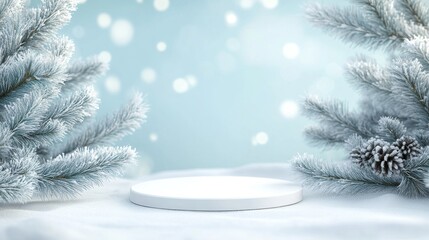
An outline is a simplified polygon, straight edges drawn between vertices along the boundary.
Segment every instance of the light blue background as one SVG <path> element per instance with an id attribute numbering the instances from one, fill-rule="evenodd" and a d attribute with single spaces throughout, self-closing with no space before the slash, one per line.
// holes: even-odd
<path id="1" fill-rule="evenodd" d="M 109 74 L 97 80 L 97 88 L 102 101 L 100 115 L 113 111 L 126 101 L 133 91 L 142 91 L 151 107 L 147 123 L 133 135 L 124 139 L 120 144 L 129 144 L 137 148 L 141 156 L 138 171 L 193 168 L 230 167 L 257 162 L 286 162 L 300 152 L 310 152 L 329 158 L 342 156 L 335 152 L 327 152 L 309 145 L 302 136 L 303 129 L 311 123 L 303 117 L 285 118 L 279 111 L 280 106 L 284 100 L 300 101 L 308 94 L 340 98 L 356 103 L 357 95 L 342 74 L 343 65 L 357 53 L 351 47 L 313 27 L 304 17 L 305 2 L 297 0 L 280 0 L 276 8 L 268 9 L 256 0 L 252 8 L 247 9 L 241 8 L 239 0 L 221 1 L 171 0 L 168 10 L 162 12 L 156 11 L 151 0 L 145 0 L 141 3 L 131 0 L 89 0 L 80 5 L 70 24 L 63 29 L 63 33 L 71 37 L 76 43 L 76 57 L 84 57 L 97 54 L 102 51 L 109 51 L 112 56 Z M 100 13 L 108 13 L 114 21 L 124 19 L 132 24 L 134 31 L 132 39 L 127 45 L 119 46 L 113 42 L 110 35 L 111 28 L 104 29 L 98 26 L 97 18 Z M 198 84 L 183 94 L 176 93 L 172 86 L 174 80 L 191 74 L 197 78 Z M 296 43 L 301 50 L 296 59 L 286 59 L 282 53 L 283 45 L 289 42 Z M 105 86 L 105 79 L 113 75 L 120 80 L 121 88 L 118 93 L 110 93 Z M 142 69 L 150 67 L 157 72 L 157 80 L 150 84 L 143 82 L 140 76 Z M 262 130 L 270 136 L 267 144 L 254 146 L 251 140 L 254 135 Z M 239 18 L 235 27 L 228 26 L 225 21 L 225 14 L 231 10 Z M 156 43 L 163 40 L 168 46 L 165 52 L 156 51 Z M 239 43 L 239 48 L 229 49 L 226 42 L 232 38 Z M 159 137 L 155 143 L 149 137 L 153 132 Z M 336 1 L 323 1 L 328 4 Z"/>

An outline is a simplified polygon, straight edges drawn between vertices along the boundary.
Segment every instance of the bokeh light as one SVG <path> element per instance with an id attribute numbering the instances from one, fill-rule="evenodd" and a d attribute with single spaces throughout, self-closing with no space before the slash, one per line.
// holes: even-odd
<path id="1" fill-rule="evenodd" d="M 157 11 L 161 12 L 166 11 L 169 7 L 170 3 L 169 0 L 154 0 L 154 7 Z"/>
<path id="2" fill-rule="evenodd" d="M 166 43 L 161 41 L 162 42 L 158 42 L 156 46 L 157 50 L 160 52 L 164 52 L 167 48 L 167 47 Z"/>
<path id="3" fill-rule="evenodd" d="M 285 43 L 283 47 L 283 56 L 288 59 L 293 59 L 297 58 L 300 52 L 300 50 L 299 46 L 295 43 Z"/>
<path id="4" fill-rule="evenodd" d="M 123 19 L 119 19 L 114 22 L 111 28 L 110 32 L 110 36 L 112 40 L 116 45 L 121 46 L 127 45 L 132 40 L 134 33 L 134 29 L 132 24 L 127 20 Z"/>
<path id="5" fill-rule="evenodd" d="M 184 93 L 188 91 L 190 87 L 188 82 L 184 79 L 182 78 L 178 78 L 173 81 L 173 85 L 172 85 L 175 92 L 180 94 Z"/>
<path id="6" fill-rule="evenodd" d="M 286 118 L 293 118 L 297 116 L 299 112 L 299 108 L 298 104 L 295 101 L 287 100 L 281 104 L 280 109 L 281 114 Z"/>
<path id="7" fill-rule="evenodd" d="M 106 63 L 109 63 L 111 61 L 112 57 L 110 52 L 106 51 L 103 51 L 99 53 L 98 58 L 102 61 Z"/>
<path id="8" fill-rule="evenodd" d="M 256 134 L 253 138 L 252 136 L 252 145 L 256 146 L 259 145 L 264 145 L 268 143 L 269 139 L 269 137 L 267 133 L 263 131 L 257 133 Z"/>
<path id="9" fill-rule="evenodd" d="M 97 18 L 97 23 L 99 27 L 104 28 L 108 28 L 111 24 L 112 20 L 110 15 L 106 13 L 100 13 Z"/>
<path id="10" fill-rule="evenodd" d="M 105 81 L 105 87 L 108 92 L 113 93 L 118 93 L 121 89 L 121 84 L 120 80 L 117 77 L 113 76 L 108 76 Z"/>
<path id="11" fill-rule="evenodd" d="M 148 84 L 153 83 L 156 79 L 156 73 L 154 69 L 150 68 L 146 68 L 142 70 L 140 76 L 143 82 L 148 83 Z"/>
<path id="12" fill-rule="evenodd" d="M 228 26 L 232 27 L 237 25 L 238 19 L 237 15 L 233 12 L 232 11 L 228 11 L 225 15 L 225 21 Z"/>

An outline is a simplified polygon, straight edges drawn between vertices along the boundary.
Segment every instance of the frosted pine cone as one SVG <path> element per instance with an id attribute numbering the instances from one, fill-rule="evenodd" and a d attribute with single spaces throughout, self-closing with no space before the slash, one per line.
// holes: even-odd
<path id="1" fill-rule="evenodd" d="M 377 146 L 372 150 L 373 159 L 371 159 L 371 167 L 375 173 L 386 176 L 390 176 L 394 174 L 399 174 L 403 167 L 404 167 L 403 163 L 404 159 L 402 157 L 401 151 L 396 147 L 392 145 L 385 145 L 383 146 Z"/>
<path id="2" fill-rule="evenodd" d="M 362 167 L 367 167 L 373 170 L 375 173 L 386 176 L 390 176 L 394 174 L 398 174 L 403 167 L 403 158 L 402 153 L 398 147 L 390 144 L 382 139 L 375 138 L 371 138 L 365 143 L 360 147 L 354 149 L 350 152 L 350 156 L 353 162 L 360 165 Z"/>
<path id="3" fill-rule="evenodd" d="M 370 167 L 372 162 L 373 156 L 372 152 L 375 148 L 377 146 L 383 146 L 388 145 L 390 144 L 380 139 L 375 138 L 371 138 L 360 147 L 358 147 L 354 149 L 350 152 L 350 156 L 353 162 L 361 166 L 361 167 L 366 166 Z"/>
<path id="4" fill-rule="evenodd" d="M 421 153 L 421 148 L 417 140 L 412 137 L 408 136 L 403 136 L 395 141 L 392 145 L 398 148 L 400 151 L 402 155 L 403 159 L 409 159 L 418 155 Z"/>

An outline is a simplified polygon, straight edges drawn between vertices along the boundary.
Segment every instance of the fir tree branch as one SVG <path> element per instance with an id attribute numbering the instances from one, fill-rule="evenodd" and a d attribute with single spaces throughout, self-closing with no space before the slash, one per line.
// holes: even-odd
<path id="1" fill-rule="evenodd" d="M 429 40 L 425 37 L 417 37 L 411 40 L 407 40 L 404 45 L 404 52 L 407 57 L 411 59 L 418 59 L 422 66 L 425 71 L 429 71 Z"/>
<path id="2" fill-rule="evenodd" d="M 73 87 L 82 83 L 91 83 L 90 80 L 97 76 L 104 74 L 106 70 L 107 72 L 108 66 L 106 62 L 100 61 L 98 57 L 93 57 L 95 58 L 91 58 L 84 60 L 76 61 L 68 68 L 67 75 L 68 76 L 62 89 L 69 89 Z"/>
<path id="3" fill-rule="evenodd" d="M 428 7 L 419 0 L 399 0 L 397 1 L 399 9 L 404 16 L 405 18 L 410 20 L 416 25 L 427 27 L 429 26 L 429 11 Z"/>
<path id="4" fill-rule="evenodd" d="M 366 14 L 366 19 L 373 24 L 373 28 L 376 29 L 377 27 L 381 28 L 388 33 L 390 38 L 396 39 L 396 38 L 403 42 L 408 39 L 410 39 L 417 35 L 426 35 L 428 34 L 427 30 L 423 27 L 412 23 L 406 20 L 403 15 L 399 14 L 394 5 L 395 0 L 355 0 L 360 7 L 361 5 Z"/>
<path id="5" fill-rule="evenodd" d="M 374 28 L 374 24 L 369 21 L 365 18 L 365 15 L 360 13 L 353 8 L 323 7 L 317 4 L 307 6 L 306 11 L 307 15 L 312 23 L 319 27 L 323 28 L 327 31 L 336 35 L 342 40 L 357 45 L 366 46 L 371 49 L 375 48 L 384 47 L 390 48 L 398 46 L 402 43 L 403 39 L 399 37 L 391 37 L 391 34 L 384 29 L 379 27 Z"/>
<path id="6" fill-rule="evenodd" d="M 329 8 L 314 4 L 307 7 L 307 14 L 312 22 L 316 25 L 339 36 L 344 41 L 367 47 L 371 49 L 383 47 L 388 50 L 400 47 L 403 42 L 407 39 L 411 39 L 417 35 L 427 35 L 428 31 L 424 27 L 412 24 L 406 20 L 403 16 L 398 13 L 394 7 L 393 0 L 380 1 L 376 0 L 355 0 L 360 11 L 353 8 L 341 8 L 333 7 Z"/>
<path id="7" fill-rule="evenodd" d="M 328 147 L 332 147 L 339 146 L 344 144 L 347 137 L 341 132 L 335 132 L 331 130 L 333 129 L 327 129 L 319 127 L 309 127 L 304 130 L 304 134 L 306 138 L 310 140 L 310 143 L 316 146 Z"/>
<path id="8" fill-rule="evenodd" d="M 390 81 L 388 81 L 388 73 L 372 59 L 372 60 L 362 57 L 353 61 L 347 65 L 347 71 L 350 81 L 356 86 L 361 89 L 365 91 L 364 94 L 368 93 L 372 96 L 376 96 L 378 100 L 382 100 L 388 98 L 391 93 L 392 93 L 391 89 L 392 85 Z"/>
<path id="9" fill-rule="evenodd" d="M 407 131 L 404 125 L 397 119 L 390 117 L 381 117 L 378 123 L 379 127 L 379 129 L 378 127 L 380 137 L 384 140 L 390 142 L 392 142 L 396 140 L 405 135 L 406 135 Z"/>
<path id="10" fill-rule="evenodd" d="M 44 121 L 54 120 L 58 120 L 61 122 L 69 129 L 74 126 L 78 123 L 82 122 L 86 118 L 92 116 L 98 108 L 99 104 L 99 100 L 95 91 L 94 87 L 86 87 L 84 90 L 76 91 L 68 95 L 57 98 L 52 103 L 44 117 Z"/>
<path id="11" fill-rule="evenodd" d="M 426 147 L 429 146 L 429 131 L 421 129 L 413 133 L 413 135 L 422 147 Z"/>
<path id="12" fill-rule="evenodd" d="M 363 145 L 366 141 L 366 140 L 359 136 L 355 134 L 351 136 L 345 141 L 345 149 L 349 152 L 350 152 L 355 149 L 363 146 Z"/>
<path id="13" fill-rule="evenodd" d="M 23 90 L 18 93 L 15 93 L 13 98 L 9 97 L 4 97 L 0 100 L 9 102 L 4 107 L 2 111 L 0 111 L 1 115 L 0 119 L 2 119 L 13 133 L 12 143 L 18 146 L 36 147 L 44 145 L 49 145 L 59 140 L 57 138 L 53 138 L 54 133 L 60 136 L 65 133 L 64 125 L 51 121 L 48 126 L 44 119 L 49 107 L 49 103 L 55 95 L 59 92 L 59 88 L 55 84 L 43 81 L 34 80 L 23 85 L 18 89 Z"/>
<path id="14" fill-rule="evenodd" d="M 11 150 L 13 149 L 11 145 L 11 141 L 13 134 L 13 133 L 5 122 L 1 122 L 0 125 L 0 156 L 8 156 Z"/>
<path id="15" fill-rule="evenodd" d="M 140 126 L 140 125 L 146 118 L 146 113 L 148 109 L 147 105 L 144 103 L 141 95 L 137 94 L 127 105 L 111 116 L 106 118 L 103 120 L 90 125 L 82 132 L 77 136 L 66 142 L 65 146 L 59 147 L 53 156 L 63 153 L 68 153 L 78 148 L 85 147 L 91 147 L 99 145 L 108 145 L 131 133 Z"/>
<path id="16" fill-rule="evenodd" d="M 24 5 L 23 0 L 4 0 L 0 1 L 0 23 L 2 23 L 10 16 L 17 13 L 22 10 L 23 6 Z M 1 26 L 0 28 L 1 30 Z"/>
<path id="17" fill-rule="evenodd" d="M 38 54 L 37 56 L 32 53 L 28 52 L 28 54 L 24 54 L 22 58 L 18 58 L 9 64 L 0 65 L 0 82 L 0 97 L 3 97 L 30 81 L 37 80 L 50 81 L 58 84 L 63 82 L 65 78 L 65 63 L 51 56 Z"/>
<path id="18" fill-rule="evenodd" d="M 403 177 L 401 183 L 398 188 L 400 194 L 404 196 L 412 198 L 421 197 L 429 197 L 429 188 L 426 186 L 428 177 L 429 167 L 429 149 L 427 146 L 420 155 L 408 161 L 405 161 L 404 168 L 401 172 L 401 174 Z"/>
<path id="19" fill-rule="evenodd" d="M 3 31 L 14 36 L 21 36 L 14 39 L 4 46 L 1 52 L 3 55 L 0 62 L 1 65 L 10 57 L 30 47 L 38 48 L 39 44 L 42 44 L 50 38 L 52 38 L 57 30 L 70 21 L 72 11 L 76 10 L 77 0 L 44 0 L 41 8 L 27 10 L 25 16 L 16 23 L 12 24 L 8 24 L 13 28 L 6 29 Z"/>
<path id="20" fill-rule="evenodd" d="M 339 133 L 347 137 L 342 139 L 348 139 L 346 138 L 352 134 L 357 134 L 365 138 L 366 138 L 372 135 L 372 131 L 366 126 L 364 122 L 360 121 L 360 119 L 356 118 L 354 114 L 350 113 L 346 105 L 342 102 L 334 100 L 326 101 L 322 101 L 317 97 L 312 96 L 305 99 L 303 106 L 304 114 L 310 117 L 317 119 L 328 128 L 332 131 Z"/>
<path id="21" fill-rule="evenodd" d="M 30 200 L 33 194 L 35 187 L 36 181 L 36 172 L 38 167 L 37 158 L 31 150 L 27 149 L 14 149 L 8 157 L 8 162 L 3 162 L 0 166 L 0 202 L 7 203 L 22 203 Z"/>
<path id="22" fill-rule="evenodd" d="M 74 92 L 60 98 L 56 98 L 45 114 L 41 124 L 41 128 L 36 132 L 32 133 L 32 136 L 37 137 L 45 136 L 52 140 L 38 149 L 39 155 L 44 159 L 50 158 L 54 150 L 55 146 L 51 145 L 62 139 L 66 133 L 70 132 L 70 130 L 85 119 L 93 115 L 98 108 L 99 104 L 99 100 L 93 87 L 86 87 L 85 89 Z"/>
<path id="23" fill-rule="evenodd" d="M 37 187 L 38 196 L 42 199 L 67 199 L 74 198 L 83 191 L 98 185 L 118 174 L 125 165 L 134 162 L 136 158 L 136 152 L 129 147 L 100 147 L 92 149 L 84 148 L 76 150 L 68 154 L 63 154 L 48 162 L 42 165 L 38 172 L 39 176 Z"/>
<path id="24" fill-rule="evenodd" d="M 354 194 L 373 192 L 385 192 L 387 191 L 394 192 L 400 181 L 396 178 L 381 177 L 367 170 L 351 164 L 347 163 L 332 162 L 319 160 L 310 155 L 300 155 L 293 161 L 293 167 L 298 171 L 302 173 L 303 179 L 303 185 L 313 190 L 325 193 L 346 194 L 356 195 Z"/>
<path id="25" fill-rule="evenodd" d="M 408 60 L 397 62 L 390 70 L 392 80 L 394 83 L 392 90 L 398 103 L 400 104 L 405 115 L 416 121 L 416 126 L 420 128 L 427 128 L 429 121 L 429 97 L 429 83 L 427 80 L 429 76 L 426 72 L 423 72 L 420 62 L 417 60 L 411 61 Z"/>

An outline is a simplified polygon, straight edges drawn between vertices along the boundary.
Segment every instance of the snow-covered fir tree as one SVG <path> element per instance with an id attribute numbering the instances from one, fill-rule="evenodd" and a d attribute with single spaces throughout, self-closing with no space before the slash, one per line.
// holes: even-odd
<path id="1" fill-rule="evenodd" d="M 97 57 L 81 60 L 71 60 L 74 49 L 73 43 L 69 38 L 58 34 L 58 30 L 70 20 L 72 12 L 76 9 L 76 0 L 43 0 L 39 8 L 27 8 L 24 0 L 0 0 L 0 203 L 26 202 L 35 199 L 41 200 L 74 198 L 81 192 L 101 183 L 118 173 L 124 165 L 135 160 L 136 152 L 130 147 L 116 147 L 111 145 L 117 140 L 135 130 L 146 117 L 147 107 L 139 93 L 130 102 L 117 112 L 99 121 L 94 120 L 94 114 L 100 104 L 93 87 L 93 79 L 104 72 L 107 66 Z"/>
<path id="2" fill-rule="evenodd" d="M 304 101 L 303 108 L 306 115 L 319 121 L 319 125 L 306 129 L 305 134 L 314 143 L 324 146 L 337 146 L 345 148 L 349 153 L 342 162 L 322 160 L 307 154 L 298 156 L 294 161 L 293 166 L 303 174 L 306 185 L 325 192 L 354 194 L 364 192 L 392 191 L 408 197 L 429 197 L 429 11 L 428 5 L 419 0 L 352 0 L 351 6 L 342 7 L 313 4 L 308 6 L 307 14 L 313 23 L 352 45 L 374 50 L 379 49 L 388 53 L 388 62 L 382 66 L 368 56 L 357 57 L 347 65 L 346 70 L 349 81 L 360 90 L 363 96 L 358 109 L 350 110 L 344 102 L 334 99 L 321 100 L 317 97 L 309 97 Z"/>

